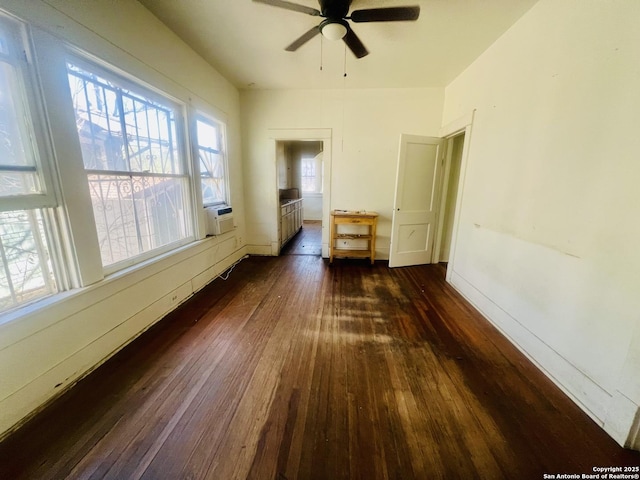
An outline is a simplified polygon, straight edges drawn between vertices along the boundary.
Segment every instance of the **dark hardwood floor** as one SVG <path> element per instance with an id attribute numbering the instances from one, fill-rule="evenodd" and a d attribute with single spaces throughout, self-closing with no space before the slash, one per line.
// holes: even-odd
<path id="1" fill-rule="evenodd" d="M 252 257 L 238 264 L 227 281 L 218 279 L 79 384 L 0 445 L 0 478 L 75 479 L 365 479 L 542 479 L 544 473 L 592 473 L 592 466 L 640 465 L 640 453 L 623 450 L 444 282 L 444 268 L 439 265 L 390 269 L 385 262 L 338 260 L 330 267 L 318 256 L 291 255 L 279 257 Z"/>
<path id="2" fill-rule="evenodd" d="M 304 221 L 302 229 L 282 248 L 281 255 L 310 255 L 321 256 L 321 242 L 322 223 L 319 221 Z"/>

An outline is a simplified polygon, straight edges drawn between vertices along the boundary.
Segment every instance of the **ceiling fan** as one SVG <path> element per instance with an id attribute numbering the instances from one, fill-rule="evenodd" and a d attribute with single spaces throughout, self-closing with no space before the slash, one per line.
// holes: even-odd
<path id="1" fill-rule="evenodd" d="M 358 59 L 366 56 L 369 52 L 350 26 L 347 20 L 357 23 L 370 22 L 410 21 L 419 19 L 420 7 L 416 6 L 387 7 L 355 10 L 348 16 L 352 0 L 319 0 L 320 10 L 283 0 L 252 0 L 255 2 L 324 18 L 319 25 L 315 26 L 301 36 L 284 49 L 290 51 L 295 51 L 310 40 L 320 33 L 326 38 L 333 40 L 342 39 Z"/>

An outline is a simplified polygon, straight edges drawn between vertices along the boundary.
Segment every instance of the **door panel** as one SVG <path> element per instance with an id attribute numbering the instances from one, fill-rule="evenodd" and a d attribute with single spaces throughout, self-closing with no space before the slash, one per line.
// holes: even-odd
<path id="1" fill-rule="evenodd" d="M 441 138 L 407 135 L 402 134 L 401 138 L 398 162 L 389 266 L 394 267 L 431 263 L 438 204 L 438 196 L 441 171 L 442 152 L 444 143 Z"/>
<path id="2" fill-rule="evenodd" d="M 430 225 L 424 223 L 422 224 L 404 224 L 399 226 L 398 245 L 398 253 L 402 253 L 413 252 L 423 250 L 428 247 L 429 233 Z"/>
<path id="3" fill-rule="evenodd" d="M 438 145 L 434 145 L 414 143 L 408 143 L 406 147 L 405 163 L 405 171 L 403 188 L 400 190 L 401 196 L 400 203 L 405 211 L 423 210 L 427 205 L 430 210 L 433 203 L 433 189 L 425 188 L 425 185 L 433 185 L 435 173 L 433 166 L 430 161 L 425 161 L 425 159 L 431 159 L 436 157 L 438 149 Z"/>

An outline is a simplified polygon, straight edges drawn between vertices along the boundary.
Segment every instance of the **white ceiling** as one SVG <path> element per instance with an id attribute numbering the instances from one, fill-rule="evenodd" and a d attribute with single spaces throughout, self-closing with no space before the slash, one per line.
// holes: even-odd
<path id="1" fill-rule="evenodd" d="M 319 18 L 246 0 L 138 0 L 239 89 L 255 88 L 260 89 L 438 87 L 445 86 L 451 81 L 525 13 L 538 0 L 353 0 L 350 10 L 390 6 L 421 5 L 420 18 L 414 22 L 372 23 L 352 23 L 352 27 L 370 52 L 368 56 L 358 60 L 340 41 L 332 42 L 319 35 L 295 52 L 287 52 L 283 48 L 319 22 Z M 291 0 L 295 3 L 315 8 L 320 8 L 316 0 Z"/>

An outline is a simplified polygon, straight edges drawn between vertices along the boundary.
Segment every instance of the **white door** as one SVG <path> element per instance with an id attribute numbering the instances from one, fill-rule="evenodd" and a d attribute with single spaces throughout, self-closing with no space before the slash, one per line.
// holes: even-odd
<path id="1" fill-rule="evenodd" d="M 399 151 L 389 262 L 389 267 L 396 267 L 431 263 L 439 199 L 439 188 L 444 146 L 444 140 L 437 138 L 402 134 Z"/>

